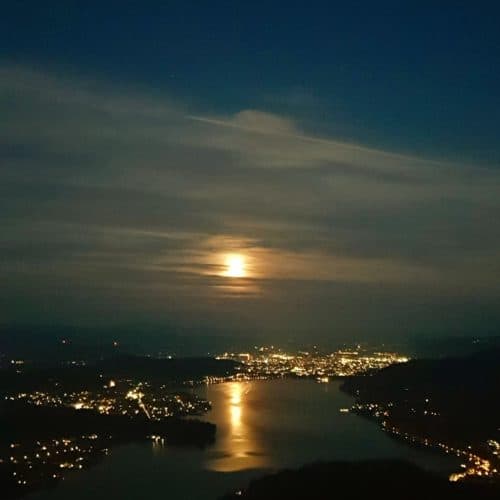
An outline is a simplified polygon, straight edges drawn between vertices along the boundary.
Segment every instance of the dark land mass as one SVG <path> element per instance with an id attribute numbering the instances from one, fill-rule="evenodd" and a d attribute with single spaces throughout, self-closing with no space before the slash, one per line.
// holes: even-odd
<path id="1" fill-rule="evenodd" d="M 388 412 L 383 418 L 387 425 L 408 433 L 458 447 L 471 446 L 481 454 L 487 447 L 487 440 L 499 440 L 500 412 L 500 400 L 498 396 L 500 380 L 500 350 L 493 350 L 465 357 L 435 360 L 415 360 L 404 364 L 392 365 L 369 376 L 351 377 L 344 382 L 342 389 L 355 397 L 360 404 L 376 403 L 382 405 Z"/>
<path id="2" fill-rule="evenodd" d="M 364 461 L 362 462 L 331 462 L 308 465 L 296 470 L 286 470 L 252 481 L 246 489 L 225 496 L 222 500 L 235 500 L 239 499 L 256 500 L 298 500 L 355 499 L 382 498 L 386 500 L 427 500 L 435 499 L 444 500 L 499 499 L 500 490 L 493 485 L 485 484 L 456 484 L 426 472 L 412 464 L 400 461 Z"/>
<path id="3" fill-rule="evenodd" d="M 11 395 L 41 392 L 49 394 L 61 394 L 87 390 L 95 398 L 99 398 L 105 384 L 112 379 L 123 379 L 146 383 L 148 387 L 161 385 L 167 392 L 169 385 L 175 386 L 186 381 L 201 381 L 206 376 L 223 377 L 233 374 L 238 366 L 235 362 L 210 358 L 157 359 L 146 357 L 120 356 L 81 366 L 63 364 L 41 367 L 14 364 L 0 371 L 0 498 L 17 497 L 37 489 L 54 486 L 65 475 L 67 470 L 87 468 L 102 458 L 111 447 L 128 442 L 144 440 L 154 435 L 157 445 L 205 447 L 215 441 L 216 425 L 198 420 L 169 417 L 150 419 L 141 411 L 130 414 L 104 414 L 97 411 L 64 406 L 27 403 L 22 399 L 11 399 Z"/>
<path id="4" fill-rule="evenodd" d="M 192 446 L 202 448 L 215 441 L 216 428 L 214 424 L 193 419 L 166 418 L 161 421 L 155 421 L 139 416 L 132 419 L 127 416 L 115 415 L 103 415 L 93 410 L 78 410 L 62 407 L 36 406 L 9 402 L 0 404 L 0 456 L 5 458 L 0 461 L 0 498 L 16 498 L 38 489 L 54 487 L 63 476 L 61 468 L 63 462 L 68 462 L 73 467 L 87 468 L 98 462 L 108 452 L 108 448 L 129 442 L 145 440 L 148 436 L 155 435 L 170 446 Z M 65 447 L 63 440 L 67 440 L 71 443 Z"/>
<path id="5" fill-rule="evenodd" d="M 131 376 L 153 380 L 164 380 L 181 381 L 192 380 L 194 381 L 203 379 L 205 376 L 222 377 L 234 374 L 240 363 L 230 360 L 221 360 L 207 357 L 183 358 L 161 359 L 145 357 L 131 356 L 120 356 L 97 362 L 95 368 L 101 373 L 108 376 L 119 377 Z"/>
<path id="6" fill-rule="evenodd" d="M 57 364 L 50 367 L 39 368 L 34 366 L 9 367 L 0 371 L 0 393 L 22 391 L 45 390 L 53 387 L 56 382 L 59 387 L 69 391 L 83 388 L 90 390 L 101 387 L 103 379 L 124 378 L 142 381 L 166 383 L 178 383 L 186 381 L 201 381 L 205 376 L 216 377 L 224 377 L 235 373 L 239 363 L 231 360 L 219 360 L 212 358 L 184 358 L 162 359 L 127 355 L 123 355 L 98 361 L 81 366 Z"/>
<path id="7" fill-rule="evenodd" d="M 13 442 L 17 443 L 29 440 L 42 440 L 64 436 L 72 437 L 88 434 L 97 434 L 121 442 L 144 438 L 149 435 L 156 434 L 166 437 L 169 445 L 189 445 L 203 447 L 215 441 L 216 425 L 195 419 L 184 419 L 172 417 L 168 417 L 160 421 L 149 420 L 146 416 L 137 415 L 133 418 L 123 415 L 104 415 L 92 410 L 75 410 L 71 408 L 62 407 L 37 406 L 21 403 L 0 403 L 0 427 L 3 431 L 0 435 L 0 446 Z"/>

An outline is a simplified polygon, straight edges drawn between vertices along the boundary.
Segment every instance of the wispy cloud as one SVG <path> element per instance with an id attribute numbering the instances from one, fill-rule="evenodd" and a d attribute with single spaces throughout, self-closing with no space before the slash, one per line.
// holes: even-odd
<path id="1" fill-rule="evenodd" d="M 499 292 L 496 276 L 500 271 L 500 199 L 500 175 L 497 171 L 434 161 L 306 134 L 295 120 L 258 110 L 243 110 L 233 116 L 206 116 L 165 95 L 130 90 L 82 79 L 70 80 L 21 68 L 0 69 L 0 104 L 4 118 L 0 125 L 0 216 L 2 221 L 0 276 L 4 284 L 3 297 L 22 292 L 35 297 L 47 290 L 73 284 L 76 288 L 97 287 L 103 301 L 115 302 L 117 288 L 136 297 L 136 309 L 153 307 L 148 290 L 162 290 L 162 296 L 170 301 L 169 312 L 188 307 L 189 298 L 197 297 L 197 306 L 209 310 L 214 300 L 228 301 L 234 295 L 220 278 L 221 255 L 230 251 L 244 251 L 253 267 L 253 285 L 248 300 L 271 299 L 279 283 L 316 283 L 324 291 L 325 284 L 433 289 L 435 295 L 479 294 L 495 298 Z M 309 286 L 303 289 L 312 296 Z"/>

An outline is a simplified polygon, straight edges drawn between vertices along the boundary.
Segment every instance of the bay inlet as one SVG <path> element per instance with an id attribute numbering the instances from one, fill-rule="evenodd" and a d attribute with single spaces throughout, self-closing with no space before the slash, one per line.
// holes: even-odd
<path id="1" fill-rule="evenodd" d="M 192 389 L 196 394 L 212 402 L 212 410 L 202 418 L 217 424 L 217 436 L 215 444 L 203 450 L 191 448 L 175 448 L 166 443 L 135 443 L 113 448 L 111 454 L 93 468 L 70 475 L 53 489 L 27 495 L 28 500 L 81 500 L 158 498 L 203 500 L 214 499 L 229 491 L 242 487 L 251 479 L 272 471 L 323 460 L 401 459 L 410 461 L 426 469 L 447 475 L 457 467 L 457 458 L 441 455 L 429 450 L 412 448 L 391 438 L 374 422 L 340 410 L 352 406 L 353 399 L 339 389 L 340 381 L 335 380 L 325 384 L 319 384 L 311 380 L 282 379 L 244 382 L 232 382 L 200 386 Z"/>

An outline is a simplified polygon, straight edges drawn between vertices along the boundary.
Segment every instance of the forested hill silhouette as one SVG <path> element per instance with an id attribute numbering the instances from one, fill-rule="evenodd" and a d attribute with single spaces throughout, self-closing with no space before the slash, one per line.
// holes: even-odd
<path id="1" fill-rule="evenodd" d="M 343 388 L 351 392 L 355 392 L 363 397 L 372 394 L 380 400 L 397 397 L 406 392 L 422 395 L 432 393 L 446 395 L 455 390 L 465 391 L 472 397 L 481 397 L 492 390 L 500 380 L 500 347 L 468 356 L 439 359 L 416 359 L 403 364 L 392 365 L 379 371 L 368 377 L 352 377 L 346 380 Z"/>
<path id="2" fill-rule="evenodd" d="M 351 500 L 365 500 L 369 498 L 381 498 L 385 500 L 427 500 L 434 499 L 445 500 L 498 499 L 500 491 L 492 485 L 461 484 L 451 483 L 444 478 L 438 477 L 426 472 L 414 465 L 400 461 L 365 461 L 361 462 L 331 462 L 308 465 L 296 470 L 286 470 L 252 481 L 246 489 L 225 496 L 220 500 L 235 500 L 239 499 L 252 500 L 332 500 L 336 499 Z"/>
<path id="3" fill-rule="evenodd" d="M 500 401 L 498 397 L 498 385 L 500 381 L 500 349 L 496 349 L 469 356 L 435 360 L 416 360 L 403 364 L 390 366 L 367 377 L 351 377 L 344 382 L 342 389 L 356 397 L 358 402 L 364 403 L 374 402 L 392 406 L 388 419 L 389 423 L 407 432 L 458 445 L 472 445 L 485 446 L 487 439 L 498 439 L 498 425 L 500 421 Z"/>

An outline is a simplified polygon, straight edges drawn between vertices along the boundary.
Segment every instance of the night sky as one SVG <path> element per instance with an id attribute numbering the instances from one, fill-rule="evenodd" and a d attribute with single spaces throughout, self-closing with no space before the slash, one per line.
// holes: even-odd
<path id="1" fill-rule="evenodd" d="M 137 342 L 161 341 L 175 334 L 194 339 L 209 335 L 272 341 L 400 340 L 414 336 L 493 335 L 500 331 L 500 8 L 493 2 L 18 2 L 3 4 L 0 16 L 0 325 L 25 325 L 45 332 L 68 325 L 96 329 L 133 329 Z"/>

